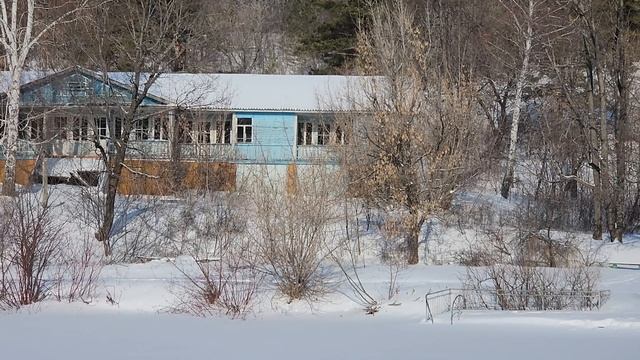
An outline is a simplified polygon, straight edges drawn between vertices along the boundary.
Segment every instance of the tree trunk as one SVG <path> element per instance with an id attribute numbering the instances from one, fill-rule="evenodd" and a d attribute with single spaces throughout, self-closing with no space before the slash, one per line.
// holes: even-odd
<path id="1" fill-rule="evenodd" d="M 112 255 L 112 245 L 110 240 L 114 217 L 115 207 L 115 201 L 126 155 L 126 151 L 128 144 L 128 140 L 133 120 L 128 118 L 123 123 L 122 139 L 115 138 L 116 155 L 109 161 L 105 161 L 105 165 L 108 170 L 106 184 L 106 194 L 103 217 L 100 228 L 95 235 L 96 239 L 103 244 L 104 254 L 109 259 Z"/>
<path id="2" fill-rule="evenodd" d="M 40 147 L 40 152 L 42 155 L 41 173 L 42 181 L 42 193 L 41 202 L 43 207 L 48 206 L 49 197 L 48 174 L 48 167 L 47 158 L 48 154 L 46 146 L 44 142 L 44 137 L 48 132 L 47 121 L 45 116 L 42 122 L 41 134 L 42 134 L 40 141 L 43 141 L 42 145 Z"/>
<path id="3" fill-rule="evenodd" d="M 516 155 L 520 115 L 522 104 L 522 94 L 525 83 L 529 65 L 529 62 L 533 39 L 533 30 L 531 22 L 533 17 L 534 6 L 533 1 L 529 1 L 527 28 L 527 32 L 525 35 L 525 42 L 523 52 L 523 60 L 519 75 L 516 84 L 516 89 L 514 103 L 512 113 L 512 117 L 509 148 L 507 166 L 501 188 L 501 194 L 503 198 L 508 199 L 514 180 L 514 176 L 516 161 Z"/>
<path id="4" fill-rule="evenodd" d="M 615 65 L 617 91 L 615 131 L 616 143 L 615 141 L 616 161 L 616 183 L 614 189 L 615 193 L 614 197 L 615 215 L 614 230 L 613 239 L 622 242 L 625 228 L 625 190 L 626 168 L 626 150 L 625 146 L 626 142 L 627 127 L 628 101 L 629 96 L 628 87 L 628 77 L 625 46 L 625 29 L 628 25 L 627 13 L 625 10 L 625 0 L 619 0 L 618 5 L 616 33 L 616 49 L 617 55 Z"/>
<path id="5" fill-rule="evenodd" d="M 423 224 L 425 220 L 423 216 L 419 214 L 411 214 L 408 220 L 409 222 L 407 228 L 407 262 L 411 265 L 419 263 L 419 242 L 421 233 L 421 229 Z"/>
<path id="6" fill-rule="evenodd" d="M 7 95 L 7 117 L 5 121 L 5 159 L 4 179 L 2 191 L 3 195 L 10 196 L 15 196 L 16 192 L 16 164 L 18 132 L 20 97 L 20 80 L 22 68 L 14 68 L 10 70 L 12 78 L 10 86 Z"/>
<path id="7" fill-rule="evenodd" d="M 593 96 L 594 95 L 593 78 L 593 69 L 588 69 L 590 75 L 587 79 L 588 96 L 589 118 L 589 135 L 591 145 L 589 149 L 592 174 L 594 182 L 593 195 L 593 208 L 594 212 L 593 239 L 598 240 L 602 240 L 603 231 L 602 214 L 602 183 L 600 174 L 601 168 L 600 169 L 599 140 L 595 118 L 595 108 Z"/>
<path id="8" fill-rule="evenodd" d="M 607 226 L 607 232 L 611 235 L 615 225 L 615 217 L 614 202 L 612 198 L 611 184 L 611 174 L 609 170 L 609 134 L 607 120 L 607 107 L 606 88 L 604 70 L 599 60 L 596 60 L 596 73 L 598 80 L 599 116 L 600 144 L 600 177 L 602 189 L 602 200 L 604 200 L 604 208 L 606 212 Z M 596 54 L 600 51 L 596 47 Z"/>

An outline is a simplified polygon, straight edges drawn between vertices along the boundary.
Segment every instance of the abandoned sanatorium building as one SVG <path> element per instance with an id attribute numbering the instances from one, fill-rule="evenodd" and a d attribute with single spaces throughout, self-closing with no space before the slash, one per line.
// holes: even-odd
<path id="1" fill-rule="evenodd" d="M 350 88 L 357 87 L 361 77 L 331 76 L 224 74 L 196 74 L 175 73 L 163 74 L 156 80 L 142 103 L 140 115 L 129 138 L 126 163 L 120 189 L 124 193 L 162 193 L 161 179 L 165 178 L 163 172 L 178 163 L 183 170 L 182 183 L 191 188 L 205 186 L 218 190 L 233 190 L 246 175 L 259 168 L 264 168 L 286 180 L 296 175 L 300 168 L 330 157 L 330 147 L 344 143 L 345 135 L 336 119 L 336 113 L 351 112 L 353 108 L 346 99 Z M 17 179 L 22 186 L 38 178 L 42 161 L 46 161 L 47 174 L 55 181 L 85 177 L 97 181 L 102 165 L 94 140 L 98 140 L 107 151 L 113 151 L 112 141 L 122 134 L 121 113 L 132 99 L 132 73 L 97 73 L 77 66 L 59 72 L 25 72 L 22 78 Z M 3 73 L 0 78 L 0 93 L 6 91 L 8 74 Z M 4 149 L 0 153 L 0 171 L 4 165 Z"/>

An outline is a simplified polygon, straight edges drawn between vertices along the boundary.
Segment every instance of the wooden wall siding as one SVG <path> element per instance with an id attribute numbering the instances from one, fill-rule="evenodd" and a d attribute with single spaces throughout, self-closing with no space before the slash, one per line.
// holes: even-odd
<path id="1" fill-rule="evenodd" d="M 17 160 L 16 165 L 16 182 L 21 185 L 26 186 L 31 184 L 31 177 L 34 171 L 36 164 L 36 160 Z M 5 160 L 0 160 L 0 182 L 4 182 L 4 176 Z"/>
<path id="2" fill-rule="evenodd" d="M 250 162 L 267 163 L 288 163 L 293 161 L 295 152 L 296 120 L 296 114 L 292 113 L 256 113 L 240 112 L 235 114 L 237 118 L 252 118 L 252 123 L 253 141 L 250 143 L 240 143 L 236 145 L 237 150 L 242 159 Z"/>
<path id="3" fill-rule="evenodd" d="M 102 81 L 77 72 L 61 78 L 55 78 L 50 82 L 44 83 L 40 86 L 35 88 L 25 90 L 21 95 L 21 104 L 34 106 L 46 104 L 48 106 L 59 106 L 72 104 L 77 105 L 108 101 L 125 103 L 130 101 L 131 95 L 127 89 L 113 87 L 113 93 Z M 86 84 L 87 93 L 69 91 L 68 83 Z M 146 98 L 143 102 L 143 105 L 156 105 L 160 103 L 150 98 Z"/>
<path id="4" fill-rule="evenodd" d="M 292 194 L 297 192 L 298 188 L 298 182 L 297 167 L 295 163 L 294 163 L 287 165 L 287 174 L 286 189 L 288 193 Z"/>
<path id="5" fill-rule="evenodd" d="M 169 195 L 184 190 L 200 190 L 207 189 L 211 191 L 234 191 L 236 182 L 236 165 L 231 163 L 174 162 L 166 161 L 138 160 L 130 160 L 125 163 L 133 172 L 124 168 L 118 191 L 125 195 Z"/>

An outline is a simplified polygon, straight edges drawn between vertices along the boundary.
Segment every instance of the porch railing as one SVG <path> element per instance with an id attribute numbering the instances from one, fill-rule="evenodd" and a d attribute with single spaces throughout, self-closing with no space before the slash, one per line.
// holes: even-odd
<path id="1" fill-rule="evenodd" d="M 240 155 L 234 147 L 230 144 L 179 144 L 179 159 L 198 160 L 204 159 L 209 160 L 230 161 L 239 159 Z"/>
<path id="2" fill-rule="evenodd" d="M 18 140 L 17 144 L 17 148 L 16 159 L 35 159 L 38 150 L 28 141 Z M 6 160 L 6 156 L 5 149 L 4 145 L 0 144 L 0 160 Z"/>
<path id="3" fill-rule="evenodd" d="M 310 145 L 297 145 L 297 160 L 308 161 L 323 161 L 328 162 L 336 160 L 336 155 L 330 148 L 326 146 Z"/>
<path id="4" fill-rule="evenodd" d="M 127 154 L 130 158 L 155 159 L 166 159 L 170 157 L 170 143 L 167 141 L 133 141 L 128 144 Z"/>

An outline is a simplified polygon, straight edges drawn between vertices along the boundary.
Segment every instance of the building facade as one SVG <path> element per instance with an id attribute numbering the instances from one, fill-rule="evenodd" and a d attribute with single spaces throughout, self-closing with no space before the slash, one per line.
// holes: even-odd
<path id="1" fill-rule="evenodd" d="M 290 181 L 301 167 L 335 163 L 335 150 L 347 141 L 347 126 L 340 115 L 353 113 L 355 107 L 349 95 L 362 79 L 358 77 L 329 76 L 221 74 L 163 74 L 153 83 L 137 112 L 132 131 L 128 136 L 127 159 L 127 174 L 123 174 L 121 191 L 129 193 L 165 193 L 169 185 L 159 184 L 166 181 L 181 182 L 190 188 L 205 187 L 216 190 L 236 189 L 252 173 L 266 169 L 270 176 Z M 113 142 L 123 136 L 123 120 L 132 98 L 133 73 L 97 73 L 77 66 L 60 72 L 28 72 L 24 75 L 21 97 L 17 180 L 25 185 L 47 172 L 47 176 L 57 181 L 95 182 L 103 162 L 113 150 Z M 0 167 L 4 166 L 4 149 L 0 154 Z M 0 134 L 5 134 L 2 121 Z"/>

